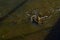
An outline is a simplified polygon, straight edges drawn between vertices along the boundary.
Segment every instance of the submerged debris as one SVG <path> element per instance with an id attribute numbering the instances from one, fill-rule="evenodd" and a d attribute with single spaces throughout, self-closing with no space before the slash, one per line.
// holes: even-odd
<path id="1" fill-rule="evenodd" d="M 33 10 L 32 13 L 31 11 L 29 15 L 29 12 L 25 12 L 28 13 L 26 15 L 31 19 L 29 19 L 31 23 L 39 24 L 43 24 L 45 19 L 49 17 L 47 16 L 40 16 L 39 12 L 37 10 Z M 31 15 L 32 14 L 34 15 Z"/>
<path id="2" fill-rule="evenodd" d="M 60 8 L 57 8 L 56 11 L 60 11 Z"/>
<path id="3" fill-rule="evenodd" d="M 37 19 L 36 15 L 32 15 L 34 16 L 31 16 L 31 22 L 34 23 L 38 24 L 38 17 Z"/>

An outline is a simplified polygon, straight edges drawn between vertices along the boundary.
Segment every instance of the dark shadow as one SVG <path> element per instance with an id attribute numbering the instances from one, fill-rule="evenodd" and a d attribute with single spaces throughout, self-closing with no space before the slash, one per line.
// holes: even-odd
<path id="1" fill-rule="evenodd" d="M 32 23 L 36 25 L 39 23 L 37 22 L 33 19 Z"/>
<path id="2" fill-rule="evenodd" d="M 60 18 L 59 18 L 57 23 L 55 24 L 53 28 L 45 39 L 46 40 L 60 40 Z"/>

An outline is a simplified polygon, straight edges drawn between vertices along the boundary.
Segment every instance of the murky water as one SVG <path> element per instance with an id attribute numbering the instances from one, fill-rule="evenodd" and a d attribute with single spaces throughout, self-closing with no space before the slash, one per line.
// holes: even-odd
<path id="1" fill-rule="evenodd" d="M 58 19 L 58 21 L 54 26 L 52 30 L 51 30 L 49 34 L 45 40 L 59 40 L 60 38 L 59 39 L 60 35 L 60 19 Z"/>

